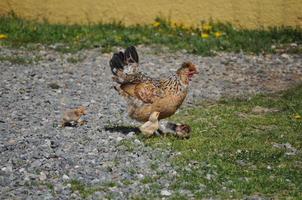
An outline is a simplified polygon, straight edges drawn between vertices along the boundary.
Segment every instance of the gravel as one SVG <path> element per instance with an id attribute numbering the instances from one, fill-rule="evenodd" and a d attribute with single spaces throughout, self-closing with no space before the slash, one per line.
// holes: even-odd
<path id="1" fill-rule="evenodd" d="M 117 199 L 133 198 L 142 196 L 152 198 L 170 197 L 177 193 L 170 187 L 177 177 L 177 167 L 171 164 L 171 160 L 180 153 L 169 150 L 155 149 L 145 145 L 132 127 L 139 125 L 127 117 L 125 101 L 112 89 L 111 73 L 108 64 L 111 54 L 101 54 L 101 49 L 86 50 L 73 54 L 63 54 L 41 47 L 36 51 L 16 50 L 0 47 L 1 57 L 24 57 L 35 61 L 19 64 L 1 60 L 0 65 L 0 107 L 1 111 L 0 120 L 0 199 L 82 199 L 81 192 L 75 185 L 80 183 L 92 188 L 87 198 L 92 199 L 112 198 Z M 288 88 L 302 80 L 302 55 L 251 55 L 228 53 L 222 53 L 214 57 L 204 57 L 186 54 L 181 52 L 171 53 L 165 50 L 139 46 L 138 50 L 140 55 L 142 70 L 154 77 L 159 77 L 160 73 L 166 76 L 176 71 L 183 61 L 190 60 L 198 65 L 200 73 L 193 81 L 190 93 L 184 106 L 192 106 L 202 100 L 207 99 L 216 100 L 226 96 L 244 96 L 248 97 L 256 93 L 274 92 Z M 85 126 L 60 128 L 59 124 L 64 110 L 75 107 L 81 105 L 88 106 L 88 114 L 83 118 L 89 122 Z"/>

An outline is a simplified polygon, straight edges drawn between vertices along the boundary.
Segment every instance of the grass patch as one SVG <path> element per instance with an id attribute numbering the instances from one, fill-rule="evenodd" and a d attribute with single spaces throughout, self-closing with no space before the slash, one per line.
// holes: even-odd
<path id="1" fill-rule="evenodd" d="M 83 183 L 78 180 L 74 179 L 67 183 L 71 184 L 71 190 L 74 192 L 78 191 L 82 198 L 86 199 L 88 197 L 98 191 L 108 191 L 108 188 L 115 187 L 117 184 L 115 182 L 111 182 L 111 181 L 103 183 L 103 184 L 91 186 Z"/>
<path id="2" fill-rule="evenodd" d="M 83 61 L 83 60 L 86 58 L 82 57 L 77 56 L 79 57 L 72 56 L 67 58 L 67 62 L 74 64 L 76 64 Z"/>
<path id="3" fill-rule="evenodd" d="M 32 63 L 37 62 L 41 60 L 41 58 L 39 57 L 34 57 L 34 58 L 22 56 L 0 56 L 0 62 L 5 62 L 5 61 L 9 62 L 13 64 L 25 65 L 34 64 Z"/>
<path id="4" fill-rule="evenodd" d="M 32 48 L 34 44 L 43 44 L 51 46 L 58 51 L 69 52 L 74 52 L 83 49 L 92 48 L 101 46 L 103 51 L 111 51 L 113 47 L 120 46 L 125 47 L 130 45 L 147 44 L 145 45 L 154 44 L 167 46 L 172 50 L 178 50 L 185 49 L 190 53 L 205 55 L 211 55 L 218 51 L 223 51 L 238 52 L 242 51 L 250 53 L 274 52 L 280 47 L 291 53 L 301 52 L 302 34 L 301 29 L 285 27 L 254 30 L 240 29 L 235 29 L 232 25 L 213 22 L 203 23 L 197 27 L 187 27 L 182 24 L 174 24 L 166 20 L 160 19 L 156 19 L 154 24 L 150 25 L 138 25 L 126 27 L 121 23 L 82 25 L 66 25 L 50 24 L 46 22 L 40 23 L 21 19 L 13 15 L 0 17 L 0 26 L 1 34 L 6 34 L 8 38 L 0 40 L 0 45 L 6 45 L 12 47 L 29 46 Z M 295 43 L 299 45 L 290 49 L 290 43 Z"/>
<path id="5" fill-rule="evenodd" d="M 190 140 L 178 140 L 172 137 L 160 138 L 154 138 L 144 141 L 148 144 L 158 147 L 167 148 L 165 144 L 171 143 L 171 148 L 182 153 L 175 160 L 175 164 L 179 167 L 178 172 L 180 176 L 172 188 L 189 190 L 199 198 L 207 198 L 212 197 L 220 199 L 241 199 L 247 196 L 257 196 L 280 199 L 291 197 L 295 199 L 302 197 L 302 158 L 301 154 L 302 146 L 302 85 L 286 92 L 270 95 L 259 95 L 249 100 L 225 100 L 215 103 L 203 103 L 196 108 L 185 109 L 176 115 L 173 120 L 191 125 L 193 131 Z M 265 112 L 254 112 L 256 106 L 267 108 Z M 286 146 L 276 146 L 276 144 L 291 144 Z"/>
<path id="6" fill-rule="evenodd" d="M 145 176 L 141 181 L 141 183 L 145 184 L 154 183 L 156 181 L 155 178 L 149 176 Z"/>
<path id="7" fill-rule="evenodd" d="M 124 149 L 125 150 L 129 152 L 133 152 L 135 147 L 131 140 L 128 140 L 124 139 L 120 141 L 118 145 L 118 147 L 122 146 Z"/>

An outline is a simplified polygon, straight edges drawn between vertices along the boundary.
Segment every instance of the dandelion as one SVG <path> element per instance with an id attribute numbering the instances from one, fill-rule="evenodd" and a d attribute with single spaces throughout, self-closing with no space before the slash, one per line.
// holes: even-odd
<path id="1" fill-rule="evenodd" d="M 172 27 L 175 28 L 182 28 L 183 26 L 183 24 L 181 23 L 174 22 L 173 24 L 172 22 Z"/>
<path id="2" fill-rule="evenodd" d="M 208 32 L 212 30 L 212 26 L 208 24 L 203 24 L 202 26 L 202 30 L 206 32 Z"/>
<path id="3" fill-rule="evenodd" d="M 4 34 L 0 34 L 0 40 L 3 39 L 7 39 L 8 37 L 8 36 Z"/>
<path id="4" fill-rule="evenodd" d="M 293 119 L 300 120 L 302 119 L 301 114 L 300 116 L 297 112 L 293 117 L 295 118 Z"/>
<path id="5" fill-rule="evenodd" d="M 192 26 L 188 24 L 174 22 L 174 23 L 171 24 L 171 27 L 176 28 L 178 28 L 186 30 L 193 30 L 193 26 Z"/>
<path id="6" fill-rule="evenodd" d="M 160 22 L 157 21 L 153 23 L 152 26 L 155 27 L 159 27 L 160 26 Z"/>
<path id="7" fill-rule="evenodd" d="M 116 36 L 114 37 L 115 41 L 119 42 L 122 41 L 122 37 L 120 36 Z"/>
<path id="8" fill-rule="evenodd" d="M 209 38 L 209 34 L 205 33 L 202 33 L 201 36 L 201 38 L 205 39 Z"/>
<path id="9" fill-rule="evenodd" d="M 216 38 L 220 38 L 221 37 L 223 33 L 219 31 L 215 32 L 214 34 Z"/>

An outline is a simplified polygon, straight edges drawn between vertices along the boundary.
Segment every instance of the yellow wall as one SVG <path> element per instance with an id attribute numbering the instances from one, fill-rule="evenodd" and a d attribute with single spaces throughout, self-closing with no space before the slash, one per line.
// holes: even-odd
<path id="1" fill-rule="evenodd" d="M 141 23 L 151 23 L 156 16 L 160 16 L 169 18 L 173 21 L 181 22 L 187 24 L 199 24 L 200 20 L 207 20 L 211 18 L 215 20 L 232 22 L 236 26 L 249 28 L 286 25 L 287 26 L 298 26 L 302 27 L 302 0 L 0 0 L 0 16 L 13 11 L 19 16 L 29 19 L 36 19 L 40 20 L 45 19 L 52 23 L 85 23 L 90 22 L 95 23 L 100 22 L 121 21 L 127 25 Z"/>

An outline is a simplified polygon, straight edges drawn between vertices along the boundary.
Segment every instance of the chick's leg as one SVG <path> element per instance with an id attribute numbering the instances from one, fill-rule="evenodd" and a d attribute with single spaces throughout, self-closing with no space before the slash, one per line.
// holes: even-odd
<path id="1" fill-rule="evenodd" d="M 61 126 L 63 129 L 66 125 L 66 123 L 63 119 L 61 122 Z"/>
<path id="2" fill-rule="evenodd" d="M 158 131 L 159 127 L 158 119 L 159 113 L 160 112 L 154 112 L 149 116 L 149 120 L 139 127 L 139 128 L 143 135 L 147 136 L 148 137 L 149 137 Z"/>
<path id="3" fill-rule="evenodd" d="M 86 124 L 87 122 L 87 121 L 79 119 L 77 120 L 77 124 L 81 126 Z"/>
<path id="4" fill-rule="evenodd" d="M 145 137 L 149 137 L 153 135 L 153 132 L 151 131 L 145 130 L 143 127 L 144 123 L 140 128 L 139 126 L 139 129 L 141 132 Z"/>

